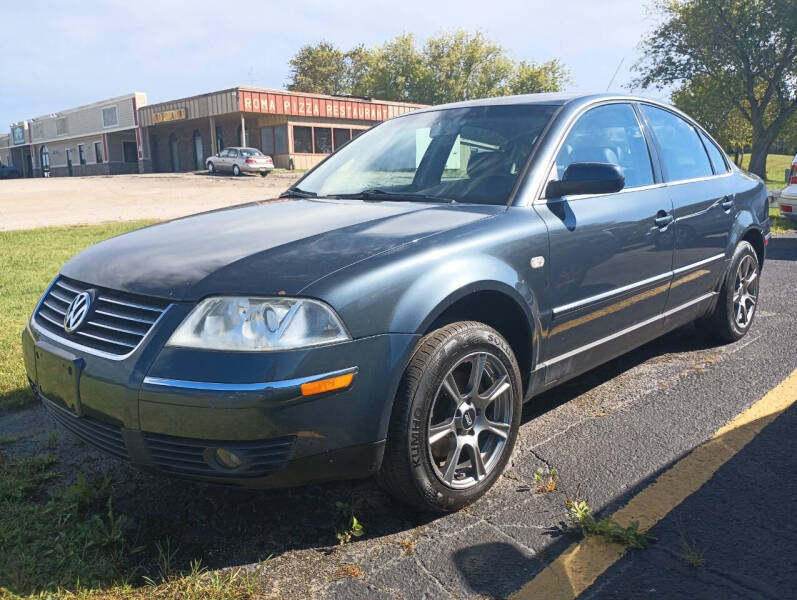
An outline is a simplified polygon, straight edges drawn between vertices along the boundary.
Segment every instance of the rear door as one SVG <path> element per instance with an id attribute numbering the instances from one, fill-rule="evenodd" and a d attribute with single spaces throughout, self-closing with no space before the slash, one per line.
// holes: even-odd
<path id="1" fill-rule="evenodd" d="M 734 200 L 730 170 L 721 151 L 695 126 L 673 112 L 657 106 L 640 104 L 641 111 L 653 133 L 669 195 L 673 204 L 675 243 L 673 262 L 674 277 L 666 309 L 676 308 L 715 289 L 725 270 L 725 257 L 735 213 Z"/>
<path id="2" fill-rule="evenodd" d="M 545 345 L 545 360 L 561 357 L 649 320 L 655 321 L 664 308 L 670 281 L 674 236 L 667 222 L 673 208 L 666 187 L 659 181 L 643 130 L 633 107 L 627 103 L 612 103 L 590 109 L 580 117 L 567 135 L 558 153 L 551 178 L 560 179 L 567 165 L 577 162 L 595 162 L 615 164 L 620 167 L 626 178 L 625 188 L 618 193 L 549 198 L 535 205 L 548 227 L 550 243 L 550 304 L 553 308 L 548 341 Z M 559 377 L 555 369 L 549 369 L 549 380 Z M 568 365 L 564 360 L 557 364 Z"/>

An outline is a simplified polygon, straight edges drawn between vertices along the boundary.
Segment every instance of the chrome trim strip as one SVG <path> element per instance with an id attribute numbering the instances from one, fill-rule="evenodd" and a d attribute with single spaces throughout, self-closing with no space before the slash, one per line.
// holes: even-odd
<path id="1" fill-rule="evenodd" d="M 560 313 L 567 312 L 576 308 L 620 294 L 664 279 L 672 276 L 672 270 L 664 273 L 614 289 L 560 306 L 553 309 L 554 316 Z"/>
<path id="2" fill-rule="evenodd" d="M 106 302 L 114 304 L 128 307 L 136 309 L 144 310 L 152 312 L 161 312 L 163 309 L 151 306 L 129 302 L 124 301 L 113 298 L 106 296 L 100 295 L 97 300 L 101 302 Z"/>
<path id="3" fill-rule="evenodd" d="M 641 322 L 580 347 L 548 360 L 538 365 L 537 369 L 546 367 L 591 349 L 641 328 L 652 324 L 659 320 L 672 315 L 693 305 L 704 301 L 718 294 L 717 292 L 709 292 L 675 308 L 671 309 L 651 318 Z"/>
<path id="4" fill-rule="evenodd" d="M 713 256 L 646 279 L 642 280 L 611 290 L 560 306 L 553 308 L 554 318 L 561 313 L 567 312 L 585 305 L 612 297 L 635 289 L 682 273 L 725 257 L 724 252 Z"/>
<path id="5" fill-rule="evenodd" d="M 718 254 L 703 260 L 693 263 L 674 269 L 673 273 L 677 275 L 695 268 L 723 258 L 725 257 L 725 253 L 720 253 Z"/>
<path id="6" fill-rule="evenodd" d="M 146 376 L 143 384 L 184 390 L 220 392 L 260 392 L 272 390 L 281 390 L 299 387 L 303 384 L 357 372 L 357 367 L 349 368 L 321 374 L 299 378 L 269 382 L 241 383 L 202 382 L 198 381 L 172 379 Z"/>

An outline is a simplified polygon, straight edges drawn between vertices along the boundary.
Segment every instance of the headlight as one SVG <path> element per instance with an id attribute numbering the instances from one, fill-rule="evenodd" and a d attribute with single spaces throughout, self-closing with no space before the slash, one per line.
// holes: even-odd
<path id="1" fill-rule="evenodd" d="M 327 344 L 351 339 L 341 321 L 331 308 L 318 301 L 306 299 L 229 297 L 207 298 L 196 306 L 170 338 L 166 345 L 219 350 L 258 351 L 282 350 Z"/>

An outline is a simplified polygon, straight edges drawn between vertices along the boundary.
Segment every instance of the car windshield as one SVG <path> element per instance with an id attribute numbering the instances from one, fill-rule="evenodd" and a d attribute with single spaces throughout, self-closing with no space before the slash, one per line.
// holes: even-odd
<path id="1" fill-rule="evenodd" d="M 240 156 L 244 157 L 261 156 L 262 156 L 262 153 L 257 149 L 256 149 L 245 148 L 240 150 Z"/>
<path id="2" fill-rule="evenodd" d="M 493 105 L 417 112 L 387 121 L 363 134 L 334 154 L 297 184 L 296 195 L 359 198 L 371 200 L 413 200 L 505 205 L 520 172 L 556 107 L 539 105 Z"/>

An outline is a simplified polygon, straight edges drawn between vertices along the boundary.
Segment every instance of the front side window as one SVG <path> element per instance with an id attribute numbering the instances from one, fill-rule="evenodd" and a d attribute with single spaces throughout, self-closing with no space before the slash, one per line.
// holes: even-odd
<path id="1" fill-rule="evenodd" d="M 695 128 L 690 124 L 670 111 L 643 103 L 642 109 L 650 123 L 658 143 L 661 153 L 661 160 L 666 180 L 670 182 L 710 176 L 713 172 L 709 158 Z"/>
<path id="2" fill-rule="evenodd" d="M 649 151 L 634 110 L 629 104 L 610 104 L 591 109 L 582 115 L 570 131 L 556 158 L 554 178 L 561 179 L 567 166 L 573 163 L 595 162 L 612 164 L 619 166 L 625 178 L 625 188 L 633 188 L 654 184 L 654 179 Z"/>
<path id="3" fill-rule="evenodd" d="M 722 152 L 707 136 L 700 132 L 700 136 L 709 155 L 713 168 L 715 174 L 722 174 L 728 172 L 728 168 Z"/>
<path id="4" fill-rule="evenodd" d="M 322 196 L 355 196 L 365 194 L 394 194 L 397 199 L 458 202 L 502 205 L 506 204 L 522 168 L 557 107 L 538 105 L 511 104 L 422 111 L 389 120 L 358 136 L 304 178 L 298 186 L 301 190 Z M 298 152 L 296 131 L 300 127 L 294 127 L 294 148 Z"/>

